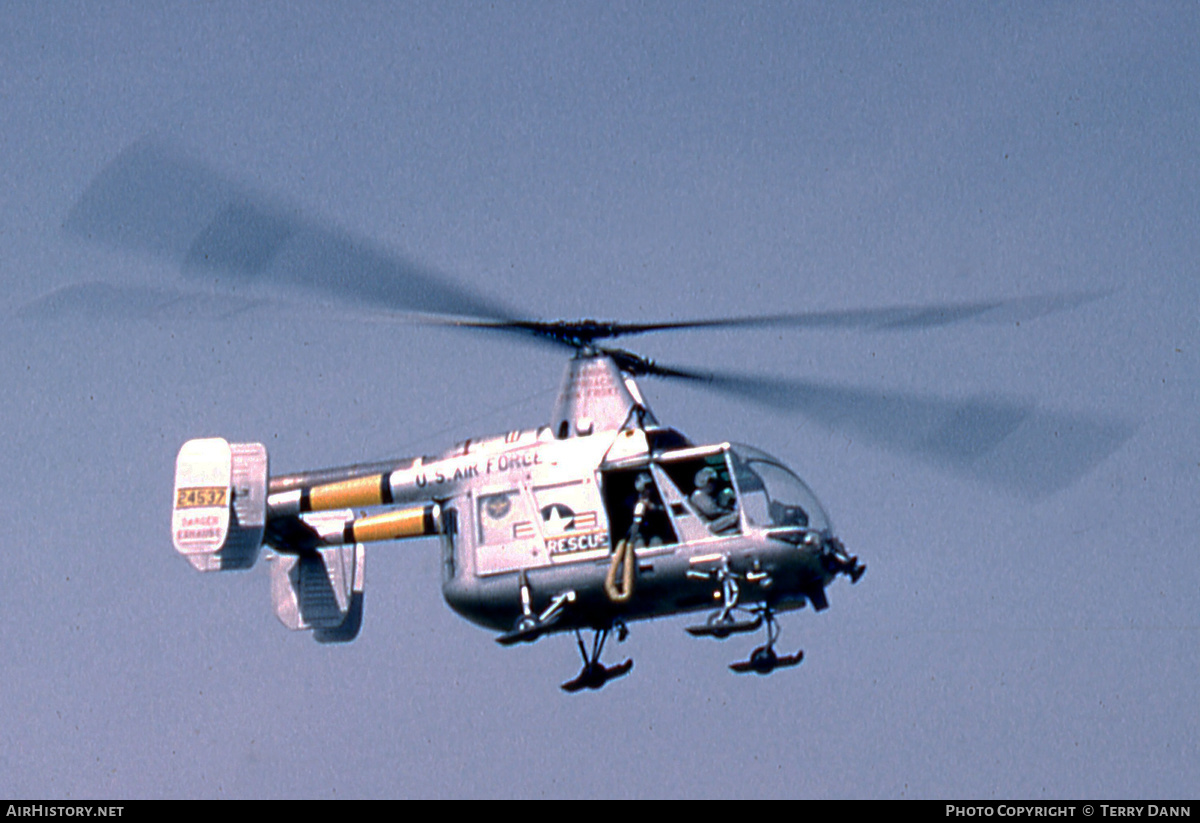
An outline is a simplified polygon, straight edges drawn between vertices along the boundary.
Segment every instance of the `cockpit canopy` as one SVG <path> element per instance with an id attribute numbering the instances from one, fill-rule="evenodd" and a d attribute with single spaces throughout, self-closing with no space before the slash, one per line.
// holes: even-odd
<path id="1" fill-rule="evenodd" d="M 731 444 L 727 452 L 745 516 L 749 524 L 761 527 L 798 527 L 826 534 L 831 533 L 831 524 L 828 516 L 814 494 L 802 480 L 779 460 L 756 448 L 742 444 Z"/>

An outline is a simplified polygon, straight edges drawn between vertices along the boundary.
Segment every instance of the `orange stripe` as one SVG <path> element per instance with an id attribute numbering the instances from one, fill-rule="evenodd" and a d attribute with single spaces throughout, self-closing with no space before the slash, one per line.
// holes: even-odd
<path id="1" fill-rule="evenodd" d="M 375 515 L 354 521 L 351 525 L 354 542 L 367 542 L 423 536 L 430 533 L 426 531 L 425 506 L 412 508 Z"/>
<path id="2" fill-rule="evenodd" d="M 383 476 L 378 474 L 315 487 L 309 491 L 310 510 L 319 511 L 358 506 L 376 506 L 382 504 L 382 488 Z"/>

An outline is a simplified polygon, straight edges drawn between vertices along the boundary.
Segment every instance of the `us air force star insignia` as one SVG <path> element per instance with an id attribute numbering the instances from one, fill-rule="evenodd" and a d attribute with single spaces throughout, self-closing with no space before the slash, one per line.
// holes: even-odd
<path id="1" fill-rule="evenodd" d="M 575 514 L 571 509 L 561 504 L 555 503 L 541 509 L 541 514 L 547 527 L 547 533 L 558 534 L 574 529 L 575 523 Z"/>

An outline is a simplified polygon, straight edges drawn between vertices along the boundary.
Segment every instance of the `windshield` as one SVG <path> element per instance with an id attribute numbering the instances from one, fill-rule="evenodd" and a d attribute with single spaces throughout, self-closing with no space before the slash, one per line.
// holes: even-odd
<path id="1" fill-rule="evenodd" d="M 775 458 L 755 448 L 735 443 L 730 449 L 729 453 L 743 510 L 749 523 L 761 527 L 802 527 L 827 534 L 831 528 L 829 519 L 815 496 L 802 480 Z"/>

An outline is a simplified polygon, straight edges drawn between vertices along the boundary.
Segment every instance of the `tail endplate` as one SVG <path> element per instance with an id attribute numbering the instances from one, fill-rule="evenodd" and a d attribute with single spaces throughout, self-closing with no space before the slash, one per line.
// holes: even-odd
<path id="1" fill-rule="evenodd" d="M 268 460 L 265 446 L 257 443 L 230 443 L 220 437 L 187 441 L 180 450 L 176 466 L 172 532 L 174 548 L 200 572 L 248 569 L 254 565 L 262 542 L 266 519 Z"/>

